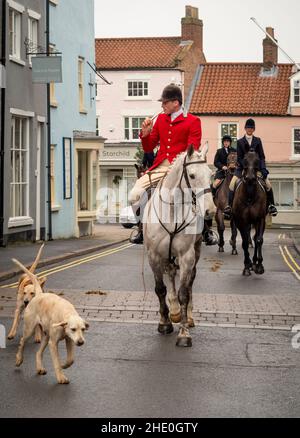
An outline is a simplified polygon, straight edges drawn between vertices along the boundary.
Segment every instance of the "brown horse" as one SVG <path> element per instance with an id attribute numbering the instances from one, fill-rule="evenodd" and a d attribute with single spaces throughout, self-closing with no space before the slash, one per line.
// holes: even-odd
<path id="1" fill-rule="evenodd" d="M 254 152 L 250 151 L 245 155 L 244 162 L 244 168 L 242 178 L 237 185 L 234 198 L 232 211 L 233 213 L 233 218 L 242 238 L 242 245 L 244 253 L 244 266 L 243 275 L 247 276 L 251 275 L 252 268 L 255 273 L 260 275 L 264 273 L 262 250 L 263 242 L 263 238 L 265 227 L 265 221 L 267 210 L 267 197 L 263 182 L 257 175 L 259 168 L 259 160 L 258 155 Z M 251 261 L 249 253 L 249 238 L 251 226 L 255 228 L 254 245 L 255 243 L 253 261 Z"/>
<path id="2" fill-rule="evenodd" d="M 217 208 L 215 219 L 217 223 L 217 227 L 219 236 L 218 247 L 219 245 L 219 252 L 224 252 L 224 236 L 225 226 L 223 214 L 224 210 L 228 203 L 228 197 L 229 187 L 230 183 L 235 171 L 237 162 L 237 155 L 234 151 L 228 154 L 227 161 L 227 167 L 226 176 L 224 180 L 217 189 L 216 194 L 214 198 L 214 202 Z M 237 228 L 232 218 L 230 222 L 231 231 L 231 235 L 230 244 L 232 247 L 232 254 L 237 255 L 238 253 L 236 247 Z"/>

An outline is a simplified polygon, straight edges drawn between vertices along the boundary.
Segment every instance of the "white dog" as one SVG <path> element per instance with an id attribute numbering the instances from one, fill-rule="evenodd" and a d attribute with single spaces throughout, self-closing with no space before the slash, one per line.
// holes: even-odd
<path id="1" fill-rule="evenodd" d="M 8 335 L 9 340 L 13 339 L 16 335 L 17 330 L 22 313 L 26 307 L 33 298 L 36 292 L 31 280 L 27 274 L 22 274 L 19 279 L 17 293 L 17 300 L 13 323 Z M 33 274 L 39 262 L 42 251 L 44 247 L 44 244 L 42 244 L 39 250 L 35 260 L 29 270 Z M 35 334 L 35 342 L 41 342 L 41 337 L 40 328 L 37 326 Z M 41 286 L 42 292 L 47 277 L 43 277 L 38 280 Z"/>
<path id="2" fill-rule="evenodd" d="M 36 363 L 37 373 L 41 375 L 46 374 L 46 371 L 42 363 L 43 352 L 49 343 L 50 351 L 58 383 L 63 384 L 69 383 L 69 381 L 63 373 L 62 369 L 70 367 L 74 361 L 74 344 L 81 346 L 85 342 L 83 334 L 89 326 L 78 314 L 73 305 L 66 300 L 54 294 L 46 293 L 41 293 L 41 286 L 36 276 L 29 271 L 18 261 L 13 259 L 14 263 L 21 267 L 24 271 L 31 279 L 36 291 L 36 295 L 30 302 L 26 308 L 24 314 L 24 321 L 23 336 L 21 339 L 16 357 L 16 366 L 19 367 L 23 361 L 23 354 L 25 342 L 31 337 L 38 325 L 41 327 L 43 334 L 41 344 L 36 356 Z M 66 340 L 67 356 L 66 362 L 62 367 L 59 359 L 58 350 L 58 342 L 64 339 Z"/>

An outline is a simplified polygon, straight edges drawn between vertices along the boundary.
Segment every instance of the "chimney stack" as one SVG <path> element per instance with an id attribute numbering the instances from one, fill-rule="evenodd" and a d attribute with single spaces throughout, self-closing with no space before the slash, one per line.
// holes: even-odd
<path id="1" fill-rule="evenodd" d="M 263 41 L 263 66 L 264 70 L 271 70 L 278 62 L 278 48 L 274 42 L 268 37 L 266 35 L 266 37 Z M 271 27 L 266 27 L 266 32 L 275 39 L 274 36 L 274 29 Z"/>
<path id="2" fill-rule="evenodd" d="M 196 47 L 203 51 L 203 21 L 199 19 L 198 14 L 198 8 L 191 6 L 185 6 L 186 14 L 181 20 L 182 33 L 181 37 L 183 41 L 193 40 L 195 46 Z"/>

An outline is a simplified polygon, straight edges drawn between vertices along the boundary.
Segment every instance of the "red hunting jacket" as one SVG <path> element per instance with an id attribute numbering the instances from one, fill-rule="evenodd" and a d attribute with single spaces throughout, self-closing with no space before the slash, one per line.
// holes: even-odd
<path id="1" fill-rule="evenodd" d="M 198 150 L 200 146 L 202 133 L 201 126 L 201 122 L 199 118 L 190 114 L 185 115 L 181 114 L 175 120 L 171 121 L 171 115 L 160 114 L 157 119 L 150 134 L 143 138 L 140 136 L 143 148 L 145 152 L 152 152 L 155 147 L 159 144 L 161 144 L 153 165 L 148 171 L 152 170 L 155 168 L 166 159 L 171 163 L 176 156 L 187 149 L 189 145 L 193 144 L 195 149 Z"/>

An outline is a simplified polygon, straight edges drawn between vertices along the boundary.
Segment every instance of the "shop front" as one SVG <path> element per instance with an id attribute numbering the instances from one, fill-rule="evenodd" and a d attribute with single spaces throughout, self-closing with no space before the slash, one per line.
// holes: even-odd
<path id="1" fill-rule="evenodd" d="M 136 172 L 134 165 L 136 162 L 137 144 L 119 144 L 105 144 L 103 149 L 100 152 L 100 189 L 97 194 L 98 207 L 97 214 L 97 220 L 101 223 L 114 223 L 119 222 L 119 218 L 121 210 L 128 205 L 128 196 L 137 179 Z"/>

